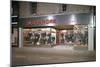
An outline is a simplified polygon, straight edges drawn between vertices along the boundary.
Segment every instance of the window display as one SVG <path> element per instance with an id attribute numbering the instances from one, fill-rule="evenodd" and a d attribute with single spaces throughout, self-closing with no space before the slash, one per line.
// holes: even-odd
<path id="1" fill-rule="evenodd" d="M 70 46 L 75 45 L 88 45 L 88 30 L 86 25 L 74 25 L 74 28 L 70 30 L 65 29 L 63 30 L 59 30 L 59 36 L 57 31 L 57 30 L 53 28 L 36 28 L 28 29 L 24 29 L 24 34 L 23 32 L 24 36 L 24 44 L 28 46 L 37 46 L 41 45 L 39 46 L 44 45 L 66 45 Z M 56 42 L 59 41 L 59 43 Z M 58 36 L 56 36 L 57 34 Z"/>
<path id="2" fill-rule="evenodd" d="M 35 46 L 39 45 L 37 46 L 42 45 L 49 45 L 53 44 L 51 45 L 55 44 L 55 32 L 51 31 L 53 32 L 49 32 L 52 30 L 49 28 L 38 28 L 36 29 L 24 29 L 24 33 L 23 31 L 24 37 L 24 44 L 27 46 Z"/>

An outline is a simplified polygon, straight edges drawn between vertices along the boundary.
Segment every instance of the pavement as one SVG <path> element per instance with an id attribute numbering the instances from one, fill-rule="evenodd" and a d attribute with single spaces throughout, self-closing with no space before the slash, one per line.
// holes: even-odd
<path id="1" fill-rule="evenodd" d="M 74 49 L 74 46 L 66 46 L 62 45 L 62 46 L 46 47 L 21 47 L 23 48 L 13 47 L 12 50 L 12 59 L 11 57 L 12 61 L 12 66 L 16 66 L 31 65 L 35 65 L 48 64 L 63 63 L 67 63 L 80 62 L 95 61 L 96 61 L 96 52 L 94 51 L 89 51 L 85 49 L 87 48 L 80 50 Z"/>

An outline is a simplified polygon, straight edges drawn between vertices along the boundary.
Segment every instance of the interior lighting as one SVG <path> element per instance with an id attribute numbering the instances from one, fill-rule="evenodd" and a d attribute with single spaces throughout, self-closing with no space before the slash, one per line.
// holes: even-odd
<path id="1" fill-rule="evenodd" d="M 50 20 L 54 19 L 53 16 L 48 16 L 47 19 Z"/>

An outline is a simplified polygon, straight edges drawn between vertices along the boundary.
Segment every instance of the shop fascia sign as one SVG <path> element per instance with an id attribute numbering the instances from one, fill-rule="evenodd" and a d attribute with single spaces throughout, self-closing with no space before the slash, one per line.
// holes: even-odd
<path id="1" fill-rule="evenodd" d="M 44 20 L 30 20 L 32 21 L 26 20 L 25 25 L 26 26 L 30 26 L 39 25 L 43 25 L 52 24 L 56 24 L 56 19 L 49 19 L 51 20 L 46 19 Z"/>
<path id="2" fill-rule="evenodd" d="M 27 18 L 23 18 L 24 26 L 26 27 L 29 26 L 27 27 L 41 26 L 54 26 L 56 24 L 62 24 L 66 25 L 64 24 L 69 25 L 82 24 L 88 25 L 89 23 L 90 25 L 92 15 L 90 14 L 92 13 L 79 13 L 81 14 L 76 14 L 62 15 L 48 16 L 43 17 L 45 16 L 39 17 L 33 17 Z"/>
<path id="3" fill-rule="evenodd" d="M 52 23 L 56 23 L 56 20 L 54 19 L 50 19 L 52 20 L 34 20 L 30 23 L 33 24 L 47 24 Z"/>

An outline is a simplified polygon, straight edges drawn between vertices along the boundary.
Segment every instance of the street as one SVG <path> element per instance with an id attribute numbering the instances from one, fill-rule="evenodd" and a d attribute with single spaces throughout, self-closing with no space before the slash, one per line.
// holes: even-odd
<path id="1" fill-rule="evenodd" d="M 12 59 L 11 57 L 12 61 L 12 65 L 14 66 L 18 66 L 23 65 L 21 66 L 26 65 L 31 65 L 46 64 L 61 63 L 78 62 L 91 61 L 95 61 L 96 59 L 96 53 L 95 51 L 81 50 L 76 50 L 72 48 L 74 47 L 70 47 L 60 46 L 62 47 L 56 46 L 58 47 L 25 47 L 21 48 L 15 47 L 12 48 Z"/>

